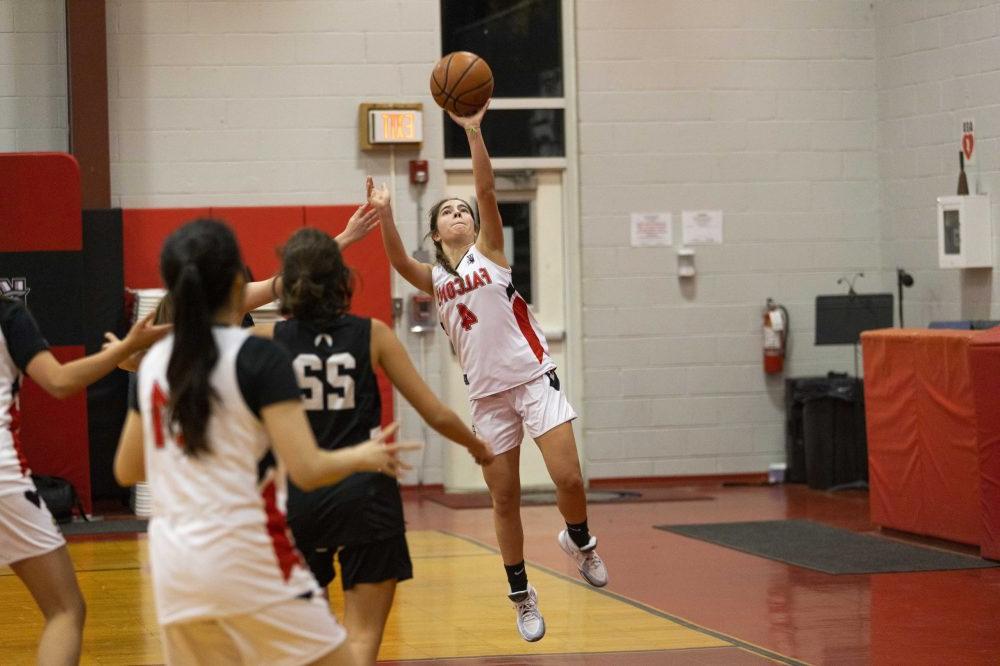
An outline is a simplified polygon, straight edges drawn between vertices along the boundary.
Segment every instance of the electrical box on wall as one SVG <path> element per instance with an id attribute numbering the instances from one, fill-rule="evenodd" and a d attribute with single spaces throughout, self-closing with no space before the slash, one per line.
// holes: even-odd
<path id="1" fill-rule="evenodd" d="M 993 243 L 990 213 L 990 195 L 941 196 L 937 200 L 937 225 L 939 245 L 939 267 L 944 268 L 987 268 L 993 266 Z"/>

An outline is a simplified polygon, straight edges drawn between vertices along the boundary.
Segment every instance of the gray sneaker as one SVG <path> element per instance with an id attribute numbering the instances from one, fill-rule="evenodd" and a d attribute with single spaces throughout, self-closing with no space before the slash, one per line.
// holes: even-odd
<path id="1" fill-rule="evenodd" d="M 544 619 L 538 609 L 537 598 L 537 593 L 530 582 L 526 591 L 512 593 L 508 595 L 513 604 L 517 614 L 517 628 L 523 639 L 529 642 L 539 641 L 545 634 L 545 624 Z"/>
<path id="2" fill-rule="evenodd" d="M 604 587 L 608 581 L 608 575 L 605 565 L 600 557 L 596 552 L 597 538 L 592 535 L 587 545 L 582 548 L 577 547 L 568 534 L 568 530 L 563 529 L 558 536 L 558 541 L 563 551 L 567 553 L 575 562 L 582 577 L 591 585 L 597 587 Z"/>

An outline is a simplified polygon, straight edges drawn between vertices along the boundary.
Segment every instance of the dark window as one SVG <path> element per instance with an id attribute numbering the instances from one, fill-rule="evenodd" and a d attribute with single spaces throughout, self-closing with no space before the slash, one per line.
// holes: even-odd
<path id="1" fill-rule="evenodd" d="M 564 109 L 552 109 L 498 110 L 494 109 L 487 112 L 482 128 L 483 136 L 491 157 L 565 157 Z M 445 115 L 444 122 L 445 158 L 469 158 L 468 141 L 462 128 Z"/>
<path id="2" fill-rule="evenodd" d="M 514 286 L 528 304 L 532 304 L 532 268 L 530 218 L 530 202 L 500 202 L 498 205 L 503 223 L 505 234 L 505 252 L 512 269 L 512 278 Z"/>
<path id="3" fill-rule="evenodd" d="M 441 0 L 442 42 L 442 54 L 458 51 L 471 51 L 485 59 L 492 69 L 495 83 L 494 97 L 563 97 L 563 84 L 560 0 Z"/>

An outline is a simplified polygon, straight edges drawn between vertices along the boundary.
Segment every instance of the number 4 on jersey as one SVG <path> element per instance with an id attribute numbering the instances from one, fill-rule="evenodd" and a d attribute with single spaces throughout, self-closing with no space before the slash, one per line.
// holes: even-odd
<path id="1" fill-rule="evenodd" d="M 479 322 L 479 321 L 475 314 L 462 303 L 458 303 L 456 306 L 458 312 L 461 318 L 461 324 L 464 330 L 469 331 L 473 325 Z"/>

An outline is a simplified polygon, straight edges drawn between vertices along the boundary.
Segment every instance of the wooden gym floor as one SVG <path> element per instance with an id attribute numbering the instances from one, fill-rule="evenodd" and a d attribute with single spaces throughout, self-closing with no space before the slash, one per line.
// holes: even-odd
<path id="1" fill-rule="evenodd" d="M 538 590 L 548 633 L 542 641 L 529 645 L 518 637 L 487 509 L 450 509 L 409 492 L 405 503 L 416 578 L 400 585 L 379 659 L 397 663 L 508 664 L 763 664 L 767 663 L 894 664 L 995 664 L 1000 662 L 1000 569 L 832 577 L 653 529 L 653 524 L 807 518 L 858 531 L 868 531 L 866 493 L 819 493 L 800 486 L 724 488 L 717 484 L 697 487 L 697 494 L 711 500 L 600 504 L 590 506 L 590 521 L 612 579 L 603 591 L 584 585 L 554 539 L 560 525 L 555 506 L 523 508 L 530 579 Z M 162 664 L 149 582 L 145 537 L 113 535 L 71 540 L 71 551 L 89 608 L 83 664 Z M 28 593 L 7 568 L 0 571 L 0 664 L 30 664 L 42 621 Z M 339 616 L 343 599 L 336 593 L 331 603 Z M 967 552 L 963 547 L 935 544 Z"/>

